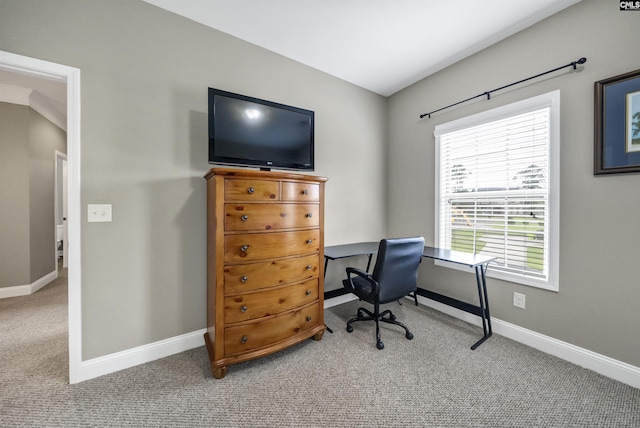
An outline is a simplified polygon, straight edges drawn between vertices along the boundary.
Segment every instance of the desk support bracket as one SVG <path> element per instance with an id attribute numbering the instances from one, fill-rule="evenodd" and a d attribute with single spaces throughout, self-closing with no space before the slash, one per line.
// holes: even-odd
<path id="1" fill-rule="evenodd" d="M 483 337 L 471 346 L 471 350 L 474 350 L 492 336 L 492 330 L 486 285 L 486 278 L 485 274 L 488 266 L 488 264 L 475 266 L 476 278 L 478 290 L 479 304 L 478 306 L 440 294 L 421 288 L 417 288 L 417 294 L 427 298 L 477 316 L 482 319 Z"/>

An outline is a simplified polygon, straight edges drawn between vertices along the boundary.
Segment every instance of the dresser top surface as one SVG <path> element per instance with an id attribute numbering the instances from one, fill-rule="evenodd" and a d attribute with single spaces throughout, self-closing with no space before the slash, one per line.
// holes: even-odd
<path id="1" fill-rule="evenodd" d="M 205 175 L 205 179 L 209 180 L 215 176 L 264 179 L 283 179 L 298 180 L 318 182 L 326 182 L 328 179 L 324 177 L 299 173 L 280 171 L 265 171 L 252 169 L 230 168 L 213 168 Z"/>

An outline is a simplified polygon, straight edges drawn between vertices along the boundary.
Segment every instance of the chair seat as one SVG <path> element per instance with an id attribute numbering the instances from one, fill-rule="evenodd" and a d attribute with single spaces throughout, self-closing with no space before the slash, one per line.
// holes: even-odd
<path id="1" fill-rule="evenodd" d="M 373 288 L 371 282 L 361 277 L 354 277 L 352 280 L 353 286 L 351 286 L 351 282 L 347 279 L 343 280 L 343 286 L 348 290 L 357 296 L 361 299 L 370 302 L 368 303 L 373 303 L 374 299 L 367 297 L 371 296 Z"/>

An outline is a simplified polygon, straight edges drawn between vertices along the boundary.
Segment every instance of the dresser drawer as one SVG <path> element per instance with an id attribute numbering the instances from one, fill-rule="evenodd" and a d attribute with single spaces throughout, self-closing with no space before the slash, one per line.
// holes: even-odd
<path id="1" fill-rule="evenodd" d="M 246 179 L 226 179 L 224 182 L 224 193 L 225 201 L 277 201 L 279 193 L 279 182 L 275 181 Z"/>
<path id="2" fill-rule="evenodd" d="M 229 327 L 225 328 L 225 355 L 230 355 L 274 344 L 276 342 L 287 339 L 295 335 L 318 325 L 320 321 L 319 314 L 319 304 L 318 303 L 287 313 L 277 317 L 238 326 Z"/>
<path id="3" fill-rule="evenodd" d="M 248 261 L 270 259 L 299 255 L 305 255 L 319 252 L 319 239 L 320 233 L 319 229 L 311 229 L 299 231 L 229 235 L 225 235 L 225 254 L 224 252 L 225 263 L 234 263 Z"/>
<path id="4" fill-rule="evenodd" d="M 295 182 L 284 181 L 282 184 L 282 201 L 304 201 L 317 202 L 320 198 L 320 187 L 317 183 Z"/>
<path id="5" fill-rule="evenodd" d="M 225 230 L 230 231 L 268 230 L 277 229 L 313 227 L 318 227 L 319 223 L 319 204 L 242 204 L 236 203 L 234 204 L 225 204 Z"/>
<path id="6" fill-rule="evenodd" d="M 232 296 L 228 296 L 224 298 L 225 310 L 225 323 L 231 323 L 250 320 L 278 314 L 312 302 L 318 299 L 318 280 L 316 279 L 288 286 L 283 288 L 273 289 L 266 291 L 249 293 Z"/>
<path id="7" fill-rule="evenodd" d="M 300 281 L 312 278 L 317 278 L 319 274 L 319 260 L 318 255 L 308 255 L 310 256 L 298 257 L 288 259 L 238 265 L 229 265 L 224 267 L 224 275 L 225 293 L 234 293 L 259 289 L 261 288 Z"/>

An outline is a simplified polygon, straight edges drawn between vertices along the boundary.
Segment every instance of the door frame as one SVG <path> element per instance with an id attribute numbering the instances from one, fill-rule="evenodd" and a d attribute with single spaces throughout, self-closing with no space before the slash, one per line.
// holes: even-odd
<path id="1" fill-rule="evenodd" d="M 81 305 L 81 235 L 80 150 L 80 69 L 3 51 L 0 51 L 0 69 L 40 78 L 67 83 L 67 156 L 68 178 L 68 231 L 69 239 L 68 256 L 69 261 L 68 276 L 68 323 L 69 345 L 69 383 L 73 384 L 84 380 L 82 361 L 82 328 Z"/>

